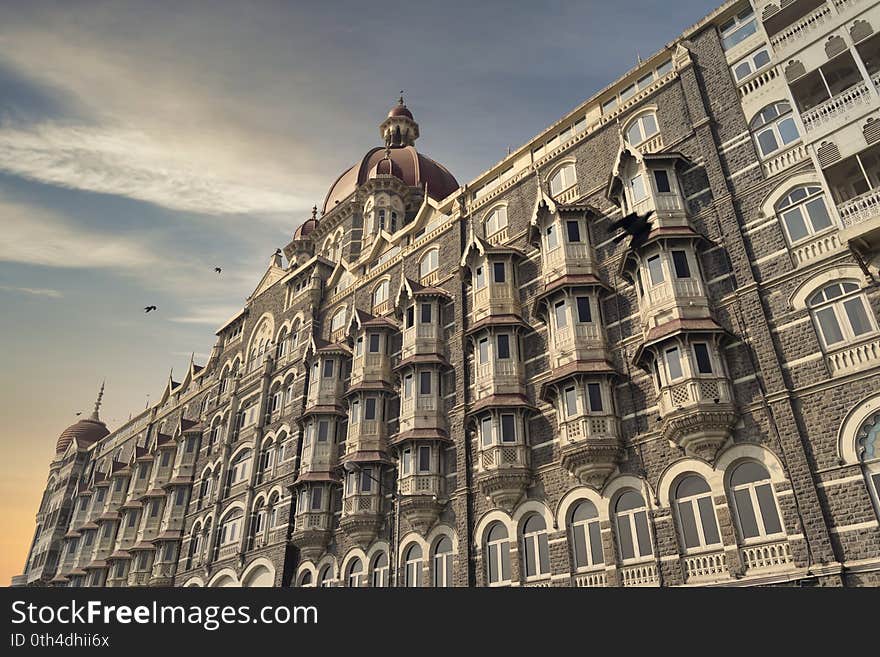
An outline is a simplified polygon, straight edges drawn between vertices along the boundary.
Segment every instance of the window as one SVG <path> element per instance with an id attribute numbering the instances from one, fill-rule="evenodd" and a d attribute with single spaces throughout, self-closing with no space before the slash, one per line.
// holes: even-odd
<path id="1" fill-rule="evenodd" d="M 372 489 L 373 476 L 372 473 L 372 468 L 364 467 L 360 473 L 360 480 L 361 484 L 360 491 L 363 493 L 370 493 Z"/>
<path id="2" fill-rule="evenodd" d="M 795 243 L 805 238 L 829 228 L 832 224 L 821 188 L 817 186 L 803 186 L 794 189 L 776 205 L 776 209 L 781 217 L 790 241 Z"/>
<path id="3" fill-rule="evenodd" d="M 489 342 L 488 338 L 483 338 L 478 341 L 479 355 L 479 361 L 482 365 L 489 361 Z"/>
<path id="4" fill-rule="evenodd" d="M 628 142 L 633 145 L 639 145 L 658 132 L 658 126 L 656 116 L 652 111 L 641 115 L 633 121 L 627 129 L 626 133 Z"/>
<path id="5" fill-rule="evenodd" d="M 390 285 L 388 279 L 380 283 L 375 289 L 373 293 L 373 307 L 377 306 L 388 300 Z"/>
<path id="6" fill-rule="evenodd" d="M 504 283 L 506 280 L 505 263 L 501 262 L 494 262 L 493 265 L 493 278 L 495 283 Z"/>
<path id="7" fill-rule="evenodd" d="M 712 363 L 707 343 L 694 343 L 693 348 L 698 374 L 712 374 L 713 372 Z"/>
<path id="8" fill-rule="evenodd" d="M 510 548 L 507 530 L 501 523 L 495 522 L 490 528 L 487 534 L 486 547 L 486 562 L 488 582 L 490 586 L 510 583 Z"/>
<path id="9" fill-rule="evenodd" d="M 577 393 L 576 388 L 570 387 L 565 389 L 564 393 L 565 405 L 565 411 L 567 416 L 570 417 L 574 416 L 578 414 L 577 401 Z"/>
<path id="10" fill-rule="evenodd" d="M 371 570 L 371 585 L 374 589 L 388 586 L 388 558 L 386 552 L 380 552 L 373 560 Z"/>
<path id="11" fill-rule="evenodd" d="M 334 332 L 343 328 L 344 328 L 346 317 L 346 312 L 344 308 L 340 308 L 332 317 L 330 328 L 331 332 Z"/>
<path id="12" fill-rule="evenodd" d="M 404 562 L 404 586 L 409 587 L 420 587 L 422 584 L 422 551 L 419 545 L 413 544 L 405 551 Z"/>
<path id="13" fill-rule="evenodd" d="M 730 481 L 730 491 L 733 501 L 740 534 L 743 540 L 779 535 L 783 533 L 780 517 L 768 471 L 761 465 L 754 462 L 744 462 L 733 471 Z"/>
<path id="14" fill-rule="evenodd" d="M 420 263 L 420 277 L 423 278 L 430 274 L 438 269 L 439 249 L 432 249 L 425 254 Z"/>
<path id="15" fill-rule="evenodd" d="M 355 424 L 359 423 L 360 419 L 360 403 L 356 400 L 352 400 L 350 408 L 351 408 L 350 419 L 351 424 Z"/>
<path id="16" fill-rule="evenodd" d="M 482 266 L 478 266 L 475 271 L 475 285 L 476 289 L 482 289 L 486 284 L 485 272 Z"/>
<path id="17" fill-rule="evenodd" d="M 550 178 L 550 190 L 552 195 L 557 195 L 567 190 L 576 184 L 576 176 L 574 164 L 566 164 L 556 171 Z"/>
<path id="18" fill-rule="evenodd" d="M 412 397 L 413 385 L 413 374 L 407 374 L 404 378 L 404 399 L 409 399 Z"/>
<path id="19" fill-rule="evenodd" d="M 323 588 L 327 588 L 332 587 L 333 583 L 332 578 L 332 567 L 329 565 L 327 565 L 322 568 L 319 575 L 318 582 L 319 587 Z"/>
<path id="20" fill-rule="evenodd" d="M 380 335 L 377 333 L 373 333 L 369 335 L 369 342 L 368 349 L 370 353 L 378 353 L 380 349 Z"/>
<path id="21" fill-rule="evenodd" d="M 642 496 L 634 490 L 628 490 L 621 495 L 615 504 L 615 525 L 620 558 L 624 561 L 648 557 L 653 554 L 647 518 L 647 510 Z"/>
<path id="22" fill-rule="evenodd" d="M 430 371 L 424 371 L 420 373 L 420 377 L 419 394 L 424 395 L 430 395 L 432 391 L 432 379 Z"/>
<path id="23" fill-rule="evenodd" d="M 481 432 L 482 442 L 483 446 L 487 446 L 492 444 L 492 421 L 491 417 L 484 417 L 481 421 Z"/>
<path id="24" fill-rule="evenodd" d="M 603 410 L 603 406 L 601 388 L 598 383 L 588 383 L 587 386 L 588 399 L 591 413 L 601 413 Z"/>
<path id="25" fill-rule="evenodd" d="M 326 359 L 323 363 L 323 378 L 332 378 L 334 370 L 334 359 Z"/>
<path id="26" fill-rule="evenodd" d="M 669 380 L 672 381 L 683 377 L 683 372 L 679 348 L 675 347 L 665 351 L 665 358 Z"/>
<path id="27" fill-rule="evenodd" d="M 582 500 L 575 507 L 572 513 L 570 522 L 571 542 L 573 548 L 575 568 L 579 570 L 590 568 L 604 563 L 600 526 L 596 506 L 588 500 Z"/>
<path id="28" fill-rule="evenodd" d="M 566 222 L 566 229 L 567 239 L 569 243 L 581 243 L 581 236 L 580 223 L 577 221 L 570 221 L 572 220 Z"/>
<path id="29" fill-rule="evenodd" d="M 412 449 L 408 447 L 402 450 L 402 462 L 401 466 L 403 475 L 407 475 L 411 474 L 412 470 Z"/>
<path id="30" fill-rule="evenodd" d="M 426 473 L 431 471 L 431 450 L 430 446 L 420 446 L 418 452 L 418 469 L 420 473 Z"/>
<path id="31" fill-rule="evenodd" d="M 510 350 L 510 336 L 507 334 L 499 334 L 497 337 L 497 359 L 510 359 L 511 355 Z"/>
<path id="32" fill-rule="evenodd" d="M 656 286 L 664 282 L 665 279 L 661 259 L 659 255 L 655 255 L 648 258 L 647 263 L 649 275 L 652 285 Z"/>
<path id="33" fill-rule="evenodd" d="M 691 278 L 691 272 L 686 251 L 674 250 L 671 252 L 674 271 L 676 278 L 683 279 Z"/>
<path id="34" fill-rule="evenodd" d="M 770 63 L 771 60 L 768 49 L 765 45 L 764 47 L 754 51 L 742 59 L 735 63 L 732 67 L 733 76 L 736 82 L 740 82 L 750 76 Z"/>
<path id="35" fill-rule="evenodd" d="M 630 187 L 632 195 L 632 202 L 634 205 L 639 203 L 647 198 L 647 194 L 644 181 L 642 175 L 638 174 L 630 180 Z"/>
<path id="36" fill-rule="evenodd" d="M 532 514 L 523 525 L 522 536 L 525 572 L 526 578 L 534 578 L 549 575 L 550 571 L 549 558 L 549 541 L 545 522 L 539 514 Z"/>
<path id="37" fill-rule="evenodd" d="M 305 570 L 300 577 L 298 586 L 302 588 L 311 587 L 312 585 L 312 577 L 311 572 Z"/>
<path id="38" fill-rule="evenodd" d="M 234 543 L 238 537 L 241 523 L 241 511 L 239 510 L 230 513 L 229 517 L 223 521 L 220 533 L 221 531 L 220 544 L 223 545 L 228 545 Z"/>
<path id="39" fill-rule="evenodd" d="M 656 189 L 658 193 L 672 193 L 668 171 L 662 169 L 658 169 L 653 171 Z"/>
<path id="40" fill-rule="evenodd" d="M 486 235 L 491 236 L 508 226 L 507 207 L 501 206 L 492 210 L 487 217 L 485 224 L 486 226 Z"/>
<path id="41" fill-rule="evenodd" d="M 567 326 L 566 301 L 561 301 L 554 304 L 554 308 L 557 327 L 557 330 L 561 330 Z"/>
<path id="42" fill-rule="evenodd" d="M 830 347 L 843 343 L 853 341 L 876 330 L 867 307 L 867 302 L 857 283 L 853 281 L 840 281 L 826 286 L 811 296 L 808 303 L 811 309 L 816 326 L 825 346 Z"/>
<path id="43" fill-rule="evenodd" d="M 432 578 L 434 587 L 451 587 L 453 584 L 453 549 L 452 542 L 449 537 L 443 536 L 435 545 L 432 560 Z"/>
<path id="44" fill-rule="evenodd" d="M 516 435 L 515 416 L 511 414 L 501 414 L 501 438 L 502 442 L 516 442 Z"/>
<path id="45" fill-rule="evenodd" d="M 346 587 L 357 588 L 361 586 L 361 581 L 363 569 L 363 564 L 359 558 L 353 558 L 349 564 L 346 571 Z"/>
<path id="46" fill-rule="evenodd" d="M 559 243 L 555 224 L 550 224 L 546 229 L 546 235 L 547 247 L 548 251 L 552 251 L 554 249 L 558 247 Z"/>
<path id="47" fill-rule="evenodd" d="M 432 323 L 432 305 L 429 303 L 422 303 L 420 307 L 420 323 L 424 325 L 428 325 Z"/>
<path id="48" fill-rule="evenodd" d="M 376 397 L 367 397 L 365 400 L 365 407 L 364 420 L 376 420 Z"/>
<path id="49" fill-rule="evenodd" d="M 578 321 L 580 323 L 592 323 L 592 315 L 589 297 L 584 296 L 576 297 Z"/>
<path id="50" fill-rule="evenodd" d="M 311 511 L 317 511 L 321 510 L 322 506 L 322 493 L 323 489 L 320 487 L 316 487 L 311 490 Z"/>
<path id="51" fill-rule="evenodd" d="M 719 29 L 721 34 L 722 46 L 725 50 L 729 49 L 756 32 L 756 20 L 752 9 L 750 6 L 721 25 Z"/>
<path id="52" fill-rule="evenodd" d="M 791 143 L 799 139 L 799 136 L 795 122 L 791 115 L 791 107 L 787 101 L 781 101 L 763 108 L 751 121 L 750 128 L 757 143 L 761 156 L 765 158 Z"/>
<path id="53" fill-rule="evenodd" d="M 676 487 L 675 504 L 680 530 L 685 548 L 690 549 L 717 545 L 721 542 L 710 488 L 704 479 L 695 475 L 688 475 Z"/>

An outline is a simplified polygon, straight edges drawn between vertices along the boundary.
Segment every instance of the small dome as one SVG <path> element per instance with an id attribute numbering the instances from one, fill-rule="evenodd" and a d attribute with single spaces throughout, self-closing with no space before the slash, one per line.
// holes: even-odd
<path id="1" fill-rule="evenodd" d="M 300 240 L 308 237 L 313 230 L 317 227 L 318 223 L 316 219 L 307 219 L 305 222 L 298 226 L 294 233 L 293 238 L 295 240 Z"/>
<path id="2" fill-rule="evenodd" d="M 110 433 L 103 421 L 92 419 L 82 419 L 70 426 L 61 433 L 56 444 L 56 453 L 60 453 L 66 450 L 72 442 L 77 441 L 81 443 L 90 444 L 95 442 L 106 436 Z"/>
<path id="3" fill-rule="evenodd" d="M 404 175 L 399 165 L 395 162 L 389 156 L 378 161 L 369 172 L 368 178 L 372 179 L 380 175 L 391 175 L 403 180 Z"/>
<path id="4" fill-rule="evenodd" d="M 387 117 L 390 118 L 403 116 L 412 119 L 414 118 L 411 112 L 406 106 L 402 104 L 398 104 L 393 107 L 388 113 Z"/>

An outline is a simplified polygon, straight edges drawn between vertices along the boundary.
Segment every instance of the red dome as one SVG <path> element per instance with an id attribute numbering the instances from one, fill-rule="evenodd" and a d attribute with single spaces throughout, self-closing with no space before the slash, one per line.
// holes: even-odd
<path id="1" fill-rule="evenodd" d="M 418 153 L 413 146 L 391 147 L 390 154 L 392 173 L 409 186 L 421 186 L 427 184 L 428 195 L 435 200 L 442 200 L 460 187 L 453 175 L 444 167 L 429 157 Z M 325 214 L 350 195 L 370 178 L 370 174 L 385 157 L 385 148 L 377 147 L 370 150 L 362 159 L 360 163 L 353 166 L 342 174 L 330 189 L 324 202 L 323 210 Z"/>
<path id="2" fill-rule="evenodd" d="M 62 432 L 58 439 L 56 446 L 56 454 L 65 451 L 70 444 L 75 440 L 81 443 L 91 444 L 104 437 L 110 433 L 103 421 L 92 419 L 82 419 L 70 426 Z"/>
<path id="3" fill-rule="evenodd" d="M 317 219 L 308 219 L 295 230 L 293 237 L 294 240 L 300 240 L 308 237 L 313 230 L 317 227 L 318 223 Z"/>

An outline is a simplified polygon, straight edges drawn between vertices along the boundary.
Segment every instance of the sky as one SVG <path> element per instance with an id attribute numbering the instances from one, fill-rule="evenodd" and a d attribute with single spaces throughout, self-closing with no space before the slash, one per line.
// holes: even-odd
<path id="1" fill-rule="evenodd" d="M 417 148 L 447 166 L 463 185 L 633 66 L 638 57 L 654 53 L 720 4 L 720 0 L 635 1 L 453 2 L 239 1 L 191 2 L 175 1 L 0 0 L 0 340 L 0 512 L 5 521 L 0 537 L 0 583 L 22 571 L 57 436 L 82 413 L 89 415 L 102 380 L 107 380 L 101 416 L 112 430 L 160 395 L 171 370 L 182 376 L 193 352 L 198 364 L 210 353 L 216 331 L 254 289 L 275 249 L 285 245 L 338 175 L 380 142 L 378 126 L 402 89 L 421 130 Z"/>

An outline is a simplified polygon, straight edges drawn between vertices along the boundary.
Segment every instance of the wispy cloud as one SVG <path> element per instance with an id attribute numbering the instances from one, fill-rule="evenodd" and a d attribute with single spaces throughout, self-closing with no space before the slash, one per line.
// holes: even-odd
<path id="1" fill-rule="evenodd" d="M 262 212 L 283 212 L 305 207 L 310 200 L 281 191 L 248 185 L 212 174 L 210 170 L 201 169 L 175 156 L 172 144 L 165 144 L 142 133 L 125 129 L 84 127 L 45 123 L 26 129 L 0 127 L 0 171 L 59 186 L 132 198 L 177 210 L 210 214 L 228 214 Z"/>
<path id="2" fill-rule="evenodd" d="M 23 287 L 4 285 L 0 285 L 0 290 L 10 292 L 36 296 L 46 297 L 56 299 L 60 298 L 64 295 L 60 291 L 48 288 L 37 288 Z"/>
<path id="3" fill-rule="evenodd" d="M 240 307 L 230 306 L 203 306 L 188 309 L 188 314 L 169 318 L 171 322 L 187 324 L 205 324 L 217 327 L 221 326 L 240 310 Z"/>

